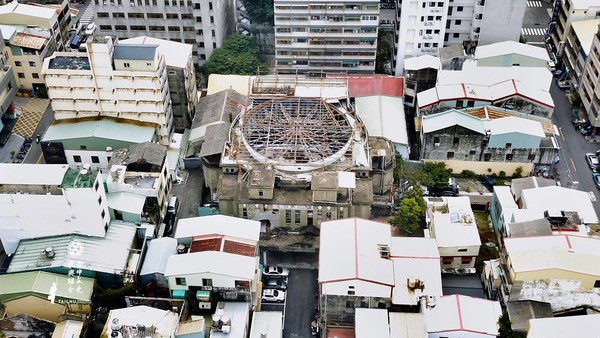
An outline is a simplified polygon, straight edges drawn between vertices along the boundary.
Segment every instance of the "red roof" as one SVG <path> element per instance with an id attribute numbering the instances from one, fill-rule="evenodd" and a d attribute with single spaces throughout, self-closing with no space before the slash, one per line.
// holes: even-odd
<path id="1" fill-rule="evenodd" d="M 355 331 L 354 329 L 346 328 L 327 328 L 326 338 L 354 338 L 355 336 Z"/>
<path id="2" fill-rule="evenodd" d="M 228 240 L 219 235 L 215 235 L 215 237 L 197 236 L 192 238 L 192 242 L 190 248 L 190 253 L 206 251 L 219 251 L 240 255 L 252 257 L 256 256 L 256 246 L 251 244 L 244 243 Z"/>
<path id="3" fill-rule="evenodd" d="M 360 97 L 365 96 L 380 95 L 402 97 L 403 95 L 403 77 L 395 77 L 381 74 L 379 75 L 328 75 L 328 77 L 340 78 L 344 78 L 348 79 L 348 89 L 350 97 Z"/>
<path id="4" fill-rule="evenodd" d="M 193 240 L 190 247 L 190 253 L 196 252 L 207 251 L 221 251 L 222 237 L 217 237 L 219 238 L 213 238 L 197 240 Z"/>

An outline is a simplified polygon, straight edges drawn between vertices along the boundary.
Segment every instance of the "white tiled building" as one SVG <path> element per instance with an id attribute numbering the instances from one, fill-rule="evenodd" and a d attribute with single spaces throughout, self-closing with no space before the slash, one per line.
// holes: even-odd
<path id="1" fill-rule="evenodd" d="M 370 0 L 352 1 L 339 0 L 331 1 L 308 2 L 301 0 L 274 0 L 275 28 L 275 43 L 277 72 L 284 73 L 328 72 L 371 73 L 375 71 L 379 17 L 379 1 Z"/>
<path id="2" fill-rule="evenodd" d="M 142 35 L 189 44 L 193 45 L 194 63 L 198 66 L 202 66 L 210 56 L 215 48 L 221 47 L 225 38 L 234 31 L 236 19 L 235 17 L 236 5 L 234 0 L 212 0 L 208 1 L 192 0 L 94 0 L 91 4 L 94 8 L 94 20 L 98 27 L 98 35 L 116 35 L 120 38 L 131 38 Z"/>
<path id="3" fill-rule="evenodd" d="M 71 168 L 67 165 L 7 164 L 0 164 L 0 202 L 3 206 L 0 210 L 0 239 L 5 250 L 9 255 L 15 252 L 20 239 L 76 233 L 92 236 L 104 236 L 110 220 L 106 197 L 100 177 L 97 172 L 92 170 Z"/>
<path id="4" fill-rule="evenodd" d="M 87 52 L 56 53 L 44 61 L 43 74 L 56 120 L 103 116 L 113 117 L 154 124 L 157 131 L 159 143 L 166 146 L 170 144 L 173 131 L 173 115 L 165 61 L 165 57 L 157 51 L 157 45 L 134 45 L 120 44 L 109 37 L 96 37 L 93 43 L 87 43 Z"/>
<path id="5" fill-rule="evenodd" d="M 452 45 L 461 44 L 465 41 L 473 41 L 481 45 L 507 40 L 518 41 L 526 6 L 526 0 L 487 1 L 483 0 L 446 0 L 438 1 L 416 0 L 404 0 L 395 20 L 400 24 L 397 30 L 395 68 L 396 75 L 402 75 L 404 70 L 404 59 L 425 54 L 437 54 L 441 47 Z"/>

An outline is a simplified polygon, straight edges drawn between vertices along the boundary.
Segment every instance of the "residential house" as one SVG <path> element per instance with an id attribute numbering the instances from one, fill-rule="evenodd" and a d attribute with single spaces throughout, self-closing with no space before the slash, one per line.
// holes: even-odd
<path id="1" fill-rule="evenodd" d="M 103 336 L 116 336 L 126 337 L 140 334 L 141 327 L 146 337 L 159 338 L 173 338 L 177 329 L 179 318 L 179 313 L 143 305 L 110 310 L 109 314 L 101 334 Z"/>
<path id="2" fill-rule="evenodd" d="M 262 311 L 258 312 L 254 312 L 252 318 L 251 328 L 249 338 L 283 338 L 283 313 L 279 311 Z"/>
<path id="3" fill-rule="evenodd" d="M 117 36 L 121 39 L 133 38 L 140 35 L 192 45 L 192 53 L 195 69 L 199 70 L 210 57 L 216 48 L 221 48 L 226 37 L 235 31 L 236 15 L 236 2 L 223 0 L 204 2 L 199 0 L 183 1 L 157 1 L 145 3 L 141 0 L 127 1 L 108 1 L 94 0 L 91 4 L 94 15 L 93 20 L 98 26 L 98 35 L 103 36 L 108 35 Z"/>
<path id="4" fill-rule="evenodd" d="M 428 209 L 427 214 L 429 235 L 436 240 L 439 251 L 442 272 L 453 273 L 475 273 L 475 262 L 478 255 L 481 244 L 479 233 L 473 212 L 471 208 L 469 197 L 443 197 L 441 198 L 427 198 Z"/>
<path id="5" fill-rule="evenodd" d="M 530 328 L 527 334 L 527 338 L 554 338 L 565 337 L 594 338 L 600 330 L 600 314 L 592 314 L 588 315 L 583 315 L 564 317 L 530 319 Z"/>
<path id="6" fill-rule="evenodd" d="M 166 212 L 171 186 L 171 181 L 166 159 L 166 147 L 152 142 L 146 142 L 133 145 L 127 148 L 116 150 L 108 165 L 109 171 L 105 182 L 108 199 L 118 195 L 124 198 L 128 196 L 133 200 L 138 200 L 137 212 L 129 210 L 128 214 L 143 215 L 143 220 L 150 222 L 159 222 L 158 216 L 162 219 Z M 120 205 L 113 208 L 114 220 L 125 220 L 127 215 Z M 149 215 L 147 209 L 158 205 L 158 209 L 152 211 L 155 215 Z M 129 195 L 136 195 L 146 197 L 143 205 L 140 199 Z M 129 194 L 124 197 L 124 193 Z"/>
<path id="7" fill-rule="evenodd" d="M 555 135 L 554 125 L 547 119 L 537 119 L 519 116 L 517 112 L 512 112 L 490 106 L 486 107 L 455 110 L 450 110 L 421 117 L 421 157 L 424 161 L 443 162 L 455 172 L 470 170 L 480 174 L 498 173 L 503 171 L 510 176 L 518 170 L 522 173 L 529 173 L 536 164 L 552 164 L 558 154 L 559 147 Z"/>
<path id="8" fill-rule="evenodd" d="M 164 273 L 172 296 L 178 298 L 193 299 L 190 310 L 207 309 L 213 309 L 217 301 L 243 301 L 256 305 L 259 301 L 259 274 L 258 243 L 260 228 L 260 223 L 256 221 L 250 221 L 219 215 L 181 219 L 178 224 L 175 236 L 186 248 L 183 253 L 170 256 Z"/>
<path id="9" fill-rule="evenodd" d="M 497 337 L 499 333 L 498 320 L 502 314 L 502 310 L 499 302 L 485 299 L 475 298 L 459 295 L 449 295 L 437 299 L 435 307 L 427 308 L 424 311 L 425 322 L 427 327 L 428 337 L 433 338 L 449 337 L 456 338 L 465 337 L 482 338 Z"/>
<path id="10" fill-rule="evenodd" d="M 69 276 L 73 275 L 71 270 L 75 270 L 77 277 L 87 277 L 96 278 L 97 282 L 104 287 L 121 286 L 125 283 L 132 282 L 132 277 L 138 269 L 136 265 L 132 266 L 131 262 L 136 262 L 139 258 L 139 253 L 135 252 L 133 245 L 137 227 L 133 224 L 116 221 L 111 221 L 105 236 L 88 236 L 77 234 L 42 237 L 21 240 L 7 269 L 7 273 L 16 273 L 30 271 L 42 271 L 53 272 Z"/>
<path id="11" fill-rule="evenodd" d="M 320 73 L 374 73 L 377 47 L 379 16 L 379 2 L 370 0 L 359 3 L 347 3 L 343 1 L 333 1 L 326 4 L 300 4 L 294 1 L 286 0 L 276 0 L 274 4 L 275 54 L 277 72 L 287 74 Z"/>
<path id="12" fill-rule="evenodd" d="M 7 316 L 12 316 L 24 314 L 53 322 L 59 322 L 64 315 L 90 315 L 92 308 L 92 298 L 94 282 L 93 278 L 77 276 L 75 271 L 71 276 L 43 271 L 28 271 L 30 272 L 12 273 L 0 275 L 0 302 Z"/>
<path id="13" fill-rule="evenodd" d="M 120 41 L 122 44 L 158 45 L 157 52 L 164 55 L 168 78 L 169 89 L 173 113 L 173 127 L 175 132 L 182 133 L 186 128 L 189 129 L 195 114 L 198 97 L 196 79 L 194 68 L 194 62 L 192 52 L 194 48 L 193 44 L 186 44 L 173 41 L 155 38 L 148 36 L 140 36 Z"/>
<path id="14" fill-rule="evenodd" d="M 104 236 L 110 220 L 106 196 L 98 172 L 87 167 L 71 168 L 66 165 L 12 164 L 0 164 L 0 197 L 7 207 L 0 209 L 0 238 L 5 252 L 12 255 L 16 250 L 20 240 L 45 236 L 54 236 L 74 233 L 91 236 Z M 37 212 L 31 212 L 34 208 Z"/>
<path id="15" fill-rule="evenodd" d="M 168 260 L 170 256 L 177 254 L 177 248 L 178 244 L 176 239 L 169 237 L 161 237 L 147 242 L 147 250 L 139 274 L 141 284 L 145 286 L 155 281 L 157 288 L 168 289 L 168 284 L 165 275 Z"/>
<path id="16" fill-rule="evenodd" d="M 504 41 L 491 44 L 477 46 L 474 54 L 477 66 L 492 67 L 546 67 L 547 63 L 550 59 L 545 48 L 539 47 L 533 45 L 520 43 L 516 41 Z"/>
<path id="17" fill-rule="evenodd" d="M 424 0 L 415 0 L 410 2 L 410 7 L 403 3 L 402 10 L 396 11 L 396 20 L 397 26 L 394 65 L 396 76 L 402 75 L 405 69 L 404 60 L 421 55 L 437 55 L 444 46 L 455 46 L 459 48 L 487 45 L 503 41 L 518 41 L 520 34 L 526 7 L 526 0 L 512 0 L 499 3 L 495 1 L 461 0 L 428 1 Z"/>
<path id="18" fill-rule="evenodd" d="M 246 338 L 248 335 L 250 320 L 250 311 L 251 307 L 249 303 L 245 302 L 229 302 L 218 302 L 216 306 L 215 312 L 212 316 L 213 319 L 210 332 L 210 338 Z"/>
<path id="19" fill-rule="evenodd" d="M 0 330 L 6 337 L 23 338 L 27 338 L 31 336 L 42 337 L 48 337 L 52 336 L 55 329 L 55 323 L 47 320 L 37 318 L 33 316 L 25 314 L 20 314 L 0 319 Z"/>
<path id="20" fill-rule="evenodd" d="M 159 53 L 157 45 L 139 45 L 121 44 L 113 37 L 97 37 L 87 44 L 87 52 L 58 52 L 45 59 L 42 72 L 56 120 L 91 117 L 110 117 L 141 122 L 148 122 L 155 126 L 159 143 L 165 146 L 170 144 L 173 131 L 173 115 L 165 60 L 165 56 Z"/>
<path id="21" fill-rule="evenodd" d="M 95 170 L 107 168 L 110 161 L 113 156 L 113 150 L 123 149 L 133 145 L 148 142 L 156 142 L 159 138 L 154 125 L 150 123 L 106 117 L 89 117 L 85 118 L 77 118 L 53 121 L 42 136 L 40 142 L 45 161 L 49 164 L 68 164 L 72 166 L 81 165 L 85 163 Z"/>

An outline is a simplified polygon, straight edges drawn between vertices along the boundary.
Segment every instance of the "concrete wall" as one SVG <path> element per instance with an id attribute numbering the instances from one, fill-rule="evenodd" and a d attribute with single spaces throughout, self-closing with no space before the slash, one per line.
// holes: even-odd
<path id="1" fill-rule="evenodd" d="M 557 269 L 546 269 L 544 270 L 540 270 L 524 272 L 513 273 L 513 280 L 518 281 L 523 281 L 541 279 L 549 279 L 572 280 L 581 281 L 581 288 L 593 288 L 596 280 L 600 279 L 600 277 L 586 274 L 563 270 Z"/>
<path id="2" fill-rule="evenodd" d="M 507 176 L 511 176 L 515 171 L 516 168 L 521 167 L 523 168 L 523 173 L 529 173 L 533 168 L 533 163 L 496 162 L 487 162 L 469 161 L 447 160 L 437 160 L 423 159 L 423 162 L 444 162 L 447 168 L 452 169 L 454 173 L 459 173 L 465 170 L 469 170 L 473 171 L 477 174 L 484 175 L 495 174 L 499 174 L 500 171 L 504 171 Z M 491 168 L 491 172 L 487 170 Z"/>
<path id="3" fill-rule="evenodd" d="M 49 300 L 31 295 L 4 303 L 6 310 L 7 316 L 12 316 L 20 314 L 27 314 L 42 319 L 48 320 L 54 322 L 58 322 L 58 316 L 64 313 L 66 306 L 55 302 L 55 304 L 51 304 Z"/>
<path id="4" fill-rule="evenodd" d="M 251 286 L 253 284 L 253 280 L 251 278 L 250 280 L 238 277 L 234 277 L 209 273 L 201 273 L 197 274 L 191 274 L 179 276 L 172 276 L 166 277 L 170 290 L 188 290 L 190 286 L 200 287 L 203 286 L 202 279 L 212 279 L 212 287 L 235 288 L 235 281 L 249 281 Z M 180 277 L 186 279 L 186 285 L 176 285 L 176 278 Z M 233 266 L 232 269 L 236 269 Z"/>
<path id="5" fill-rule="evenodd" d="M 321 293 L 329 295 L 338 295 L 343 296 L 348 294 L 349 286 L 354 286 L 355 295 L 359 296 L 391 298 L 392 292 L 392 287 L 373 282 L 369 282 L 355 279 L 336 282 L 321 283 Z"/>
<path id="6" fill-rule="evenodd" d="M 481 23 L 481 30 L 479 36 L 479 45 L 485 45 L 509 40 L 512 41 L 519 41 L 520 34 L 526 7 L 527 0 L 506 0 L 502 1 L 485 1 L 485 7 Z"/>
<path id="7" fill-rule="evenodd" d="M 480 67 L 487 67 L 485 66 L 494 67 L 510 67 L 514 66 L 527 67 L 546 67 L 546 60 L 535 58 L 520 54 L 507 54 L 493 57 L 478 59 L 476 64 Z"/>

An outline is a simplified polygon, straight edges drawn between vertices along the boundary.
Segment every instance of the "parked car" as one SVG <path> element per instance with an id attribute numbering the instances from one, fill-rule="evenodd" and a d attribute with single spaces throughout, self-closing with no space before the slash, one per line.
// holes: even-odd
<path id="1" fill-rule="evenodd" d="M 586 160 L 588 164 L 589 168 L 595 171 L 599 163 L 598 157 L 595 154 L 591 153 L 586 153 L 585 156 Z"/>
<path id="2" fill-rule="evenodd" d="M 165 238 L 173 235 L 176 221 L 176 215 L 173 213 L 167 213 L 167 214 L 164 220 L 165 227 L 164 234 Z"/>
<path id="3" fill-rule="evenodd" d="M 279 267 L 275 266 L 264 266 L 262 272 L 263 276 L 267 277 L 276 278 L 280 278 L 287 277 L 289 274 L 289 270 L 286 268 Z"/>
<path id="4" fill-rule="evenodd" d="M 436 197 L 443 197 L 441 196 L 448 197 L 454 197 L 459 196 L 459 194 L 458 189 L 454 189 L 450 187 L 442 188 L 435 187 L 432 187 L 428 188 L 429 192 L 429 196 Z"/>
<path id="5" fill-rule="evenodd" d="M 591 135 L 593 126 L 589 125 L 586 125 L 580 129 L 580 133 L 585 136 L 587 136 Z"/>
<path id="6" fill-rule="evenodd" d="M 87 35 L 92 35 L 96 29 L 96 24 L 93 22 L 86 27 L 86 28 L 84 32 Z"/>
<path id="7" fill-rule="evenodd" d="M 262 301 L 265 302 L 274 302 L 283 303 L 285 300 L 285 295 L 286 295 L 285 291 L 270 289 L 264 289 L 263 292 Z"/>
<path id="8" fill-rule="evenodd" d="M 481 175 L 479 178 L 480 183 L 485 187 L 488 191 L 493 192 L 493 186 L 497 185 L 496 184 L 496 180 L 491 177 L 486 175 Z"/>
<path id="9" fill-rule="evenodd" d="M 565 80 L 561 81 L 557 81 L 557 84 L 560 89 L 570 89 L 571 87 L 571 81 L 569 80 Z"/>
<path id="10" fill-rule="evenodd" d="M 595 184 L 598 189 L 600 189 L 600 173 L 598 173 L 594 172 L 593 174 L 592 172 L 592 177 Z"/>
<path id="11" fill-rule="evenodd" d="M 270 278 L 263 281 L 263 288 L 266 289 L 273 289 L 280 290 L 284 291 L 287 290 L 287 284 L 283 279 L 279 278 Z"/>

